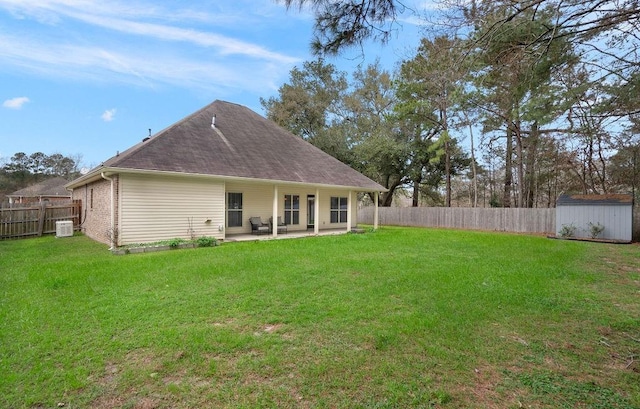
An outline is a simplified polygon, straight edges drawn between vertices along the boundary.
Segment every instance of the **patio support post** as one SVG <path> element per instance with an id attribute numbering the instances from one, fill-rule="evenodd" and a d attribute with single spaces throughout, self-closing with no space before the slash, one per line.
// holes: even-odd
<path id="1" fill-rule="evenodd" d="M 272 233 L 273 237 L 277 237 L 277 233 L 278 227 L 277 229 L 278 201 L 278 186 L 274 185 L 273 203 L 272 214 L 272 224 L 271 222 Z"/>
<path id="2" fill-rule="evenodd" d="M 314 234 L 317 235 L 319 234 L 319 211 L 320 203 L 319 188 L 316 188 L 315 196 L 314 215 Z"/>
<path id="3" fill-rule="evenodd" d="M 347 230 L 346 228 L 347 233 L 350 232 L 351 228 L 352 220 L 352 193 L 350 190 L 347 197 Z"/>
<path id="4" fill-rule="evenodd" d="M 379 220 L 379 192 L 375 192 L 374 196 L 375 200 L 374 217 L 374 230 L 378 230 Z"/>

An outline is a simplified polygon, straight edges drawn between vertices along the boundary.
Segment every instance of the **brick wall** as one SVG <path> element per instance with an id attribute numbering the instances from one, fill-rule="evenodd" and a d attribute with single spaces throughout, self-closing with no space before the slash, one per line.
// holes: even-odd
<path id="1" fill-rule="evenodd" d="M 74 199 L 82 200 L 81 230 L 83 233 L 94 240 L 110 245 L 112 240 L 111 221 L 111 182 L 103 179 L 75 189 L 72 195 Z M 118 176 L 113 176 L 116 195 L 115 202 L 117 208 Z"/>

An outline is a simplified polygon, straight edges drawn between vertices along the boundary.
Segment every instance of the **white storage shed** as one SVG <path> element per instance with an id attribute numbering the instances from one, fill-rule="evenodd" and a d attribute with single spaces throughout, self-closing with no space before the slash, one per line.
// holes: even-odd
<path id="1" fill-rule="evenodd" d="M 629 194 L 588 195 L 580 194 L 563 194 L 558 199 L 556 205 L 556 233 L 558 237 L 567 237 L 609 240 L 619 242 L 631 242 L 632 238 L 633 208 L 633 197 Z"/>

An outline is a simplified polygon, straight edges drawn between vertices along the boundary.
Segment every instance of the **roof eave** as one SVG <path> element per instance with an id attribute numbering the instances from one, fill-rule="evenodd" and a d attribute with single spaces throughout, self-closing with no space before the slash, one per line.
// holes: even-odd
<path id="1" fill-rule="evenodd" d="M 379 185 L 377 189 L 372 186 L 368 187 L 362 186 L 338 185 L 330 184 L 267 179 L 254 178 L 234 176 L 193 173 L 188 173 L 176 171 L 165 171 L 141 169 L 110 167 L 97 168 L 83 176 L 65 185 L 66 189 L 70 190 L 101 179 L 103 174 L 107 176 L 123 173 L 129 174 L 152 175 L 159 175 L 181 177 L 190 177 L 242 182 L 253 182 L 294 186 L 311 186 L 321 188 L 335 188 L 365 192 L 387 192 L 389 190 Z"/>
<path id="2" fill-rule="evenodd" d="M 101 179 L 101 174 L 109 171 L 109 168 L 103 167 L 99 167 L 101 168 L 96 168 L 84 175 L 64 185 L 65 189 L 72 191 L 72 190 L 76 188 L 87 184 L 95 181 Z"/>

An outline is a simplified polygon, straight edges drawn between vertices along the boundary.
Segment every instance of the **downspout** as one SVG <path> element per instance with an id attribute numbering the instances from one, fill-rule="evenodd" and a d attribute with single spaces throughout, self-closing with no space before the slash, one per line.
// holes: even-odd
<path id="1" fill-rule="evenodd" d="M 273 237 L 277 237 L 278 233 L 278 185 L 274 185 L 272 212 L 271 224 L 272 234 Z"/>
<path id="2" fill-rule="evenodd" d="M 374 210 L 374 230 L 377 230 L 379 226 L 379 192 L 376 191 L 374 195 L 374 201 L 375 205 Z"/>
<path id="3" fill-rule="evenodd" d="M 114 209 L 115 205 L 114 194 L 114 180 L 111 178 L 105 175 L 105 172 L 101 172 L 101 177 L 106 180 L 110 182 L 110 209 L 111 217 L 110 224 L 111 242 L 111 246 L 110 250 L 112 250 L 117 246 L 116 239 L 117 235 L 115 231 L 115 213 Z"/>
<path id="4" fill-rule="evenodd" d="M 316 188 L 316 190 L 314 200 L 314 235 L 318 235 L 319 233 L 319 211 L 320 203 L 319 188 Z"/>
<path id="5" fill-rule="evenodd" d="M 349 190 L 347 200 L 347 227 L 346 232 L 348 233 L 351 231 L 352 227 L 352 194 L 351 190 Z"/>

